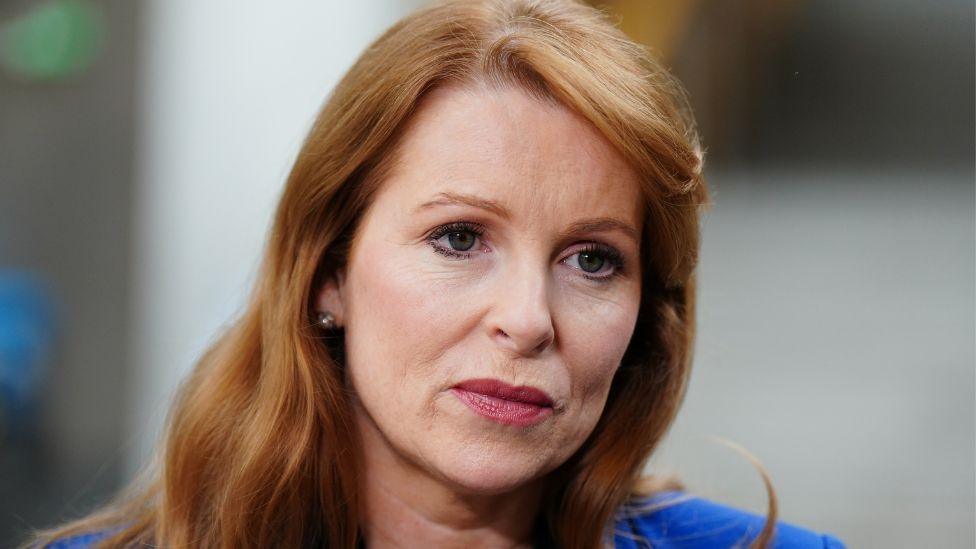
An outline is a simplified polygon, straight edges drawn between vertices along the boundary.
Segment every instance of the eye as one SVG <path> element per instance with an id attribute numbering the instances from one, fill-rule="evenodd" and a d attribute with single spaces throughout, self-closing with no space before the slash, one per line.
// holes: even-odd
<path id="1" fill-rule="evenodd" d="M 474 248 L 477 241 L 484 232 L 483 228 L 475 224 L 466 222 L 455 222 L 436 228 L 428 237 L 428 241 L 436 252 L 450 257 L 465 258 L 470 257 L 470 251 Z"/>
<path id="2" fill-rule="evenodd" d="M 577 254 L 578 256 L 577 263 L 581 269 L 587 272 L 592 273 L 599 271 L 600 269 L 606 262 L 604 258 L 598 254 L 591 252 L 581 252 Z"/>
<path id="3" fill-rule="evenodd" d="M 566 257 L 563 261 L 579 271 L 585 278 L 599 282 L 607 282 L 621 273 L 625 265 L 623 255 L 613 247 L 595 242 L 589 242 L 576 249 L 574 253 Z M 480 225 L 464 221 L 450 223 L 437 227 L 425 238 L 436 253 L 455 259 L 469 259 L 478 250 L 477 245 L 486 230 Z"/>
<path id="4" fill-rule="evenodd" d="M 477 238 L 477 237 L 473 232 L 466 230 L 454 231 L 446 234 L 449 245 L 453 249 L 459 251 L 468 251 L 473 245 Z"/>
<path id="5" fill-rule="evenodd" d="M 596 243 L 589 243 L 564 260 L 569 265 L 581 271 L 586 278 L 599 281 L 605 281 L 619 274 L 624 265 L 623 256 L 618 251 L 611 247 Z"/>

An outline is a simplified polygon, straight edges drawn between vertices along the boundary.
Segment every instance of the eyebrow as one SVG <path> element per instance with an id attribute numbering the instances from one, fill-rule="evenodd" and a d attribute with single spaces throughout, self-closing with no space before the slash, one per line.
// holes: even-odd
<path id="1" fill-rule="evenodd" d="M 445 205 L 465 204 L 473 207 L 490 211 L 507 220 L 511 219 L 511 214 L 509 210 L 498 202 L 473 195 L 451 192 L 441 192 L 433 199 L 417 206 L 414 210 L 414 213 L 436 206 Z"/>
<path id="2" fill-rule="evenodd" d="M 506 220 L 510 220 L 512 216 L 510 211 L 504 206 L 498 202 L 473 195 L 453 192 L 441 192 L 433 199 L 423 203 L 414 208 L 414 213 L 437 206 L 462 204 L 489 211 Z M 598 217 L 579 220 L 573 223 L 559 234 L 561 239 L 578 233 L 612 231 L 616 230 L 621 232 L 630 238 L 636 243 L 640 243 L 640 236 L 638 231 L 630 225 L 617 219 L 609 217 Z"/>

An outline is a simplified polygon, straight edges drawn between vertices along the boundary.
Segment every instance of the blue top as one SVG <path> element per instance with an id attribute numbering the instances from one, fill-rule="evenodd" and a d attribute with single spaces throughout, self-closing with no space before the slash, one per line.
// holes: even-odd
<path id="1" fill-rule="evenodd" d="M 734 547 L 746 548 L 762 529 L 765 517 L 679 492 L 664 492 L 629 506 L 626 511 L 622 511 L 615 525 L 615 548 L 620 549 L 728 549 Z M 776 531 L 771 544 L 772 549 L 844 549 L 845 545 L 837 538 L 783 522 L 777 522 Z M 98 541 L 110 532 L 97 532 L 61 540 L 46 547 L 54 549 L 92 549 Z M 660 508 L 650 508 L 665 505 Z"/>
<path id="2" fill-rule="evenodd" d="M 765 517 L 680 492 L 662 492 L 628 507 L 633 510 L 622 510 L 615 526 L 615 548 L 620 549 L 713 549 L 738 547 L 746 548 L 761 531 L 765 522 Z M 778 520 L 770 548 L 776 549 L 844 549 L 845 545 L 833 535 L 819 533 Z"/>

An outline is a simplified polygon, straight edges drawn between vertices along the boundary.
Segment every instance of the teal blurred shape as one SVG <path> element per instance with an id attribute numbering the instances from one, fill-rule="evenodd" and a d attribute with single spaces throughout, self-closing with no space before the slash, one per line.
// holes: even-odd
<path id="1" fill-rule="evenodd" d="M 17 77 L 30 80 L 51 80 L 81 73 L 88 69 L 100 51 L 104 32 L 104 19 L 99 7 L 83 0 L 56 0 L 37 5 L 18 17 L 0 26 L 0 65 L 7 72 Z"/>

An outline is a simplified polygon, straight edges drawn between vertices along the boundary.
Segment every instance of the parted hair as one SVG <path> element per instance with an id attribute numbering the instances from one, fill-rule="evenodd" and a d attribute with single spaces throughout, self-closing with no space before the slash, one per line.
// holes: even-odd
<path id="1" fill-rule="evenodd" d="M 695 269 L 699 248 L 699 216 L 708 201 L 698 136 L 681 87 L 645 49 L 628 39 L 604 12 L 574 0 L 451 0 L 433 3 L 396 23 L 367 48 L 327 98 L 295 160 L 276 210 L 257 281 L 245 308 L 200 360 L 180 387 L 153 463 L 113 502 L 82 519 L 39 534 L 34 541 L 44 543 L 85 532 L 111 531 L 103 546 L 223 547 L 318 547 L 354 549 L 360 541 L 364 517 L 360 516 L 361 454 L 344 377 L 341 342 L 329 342 L 315 326 L 315 289 L 345 262 L 357 224 L 382 180 L 403 128 L 426 92 L 445 83 L 471 83 L 518 87 L 542 101 L 557 102 L 587 118 L 625 157 L 639 175 L 646 212 L 641 253 L 644 264 L 640 307 L 634 333 L 612 383 L 606 406 L 593 432 L 574 455 L 550 475 L 541 513 L 555 542 L 566 549 L 593 549 L 607 543 L 615 517 L 639 496 L 674 486 L 668 480 L 640 476 L 645 463 L 673 423 L 688 384 L 695 327 Z M 766 526 L 753 545 L 767 545 L 776 513 L 773 498 Z"/>

